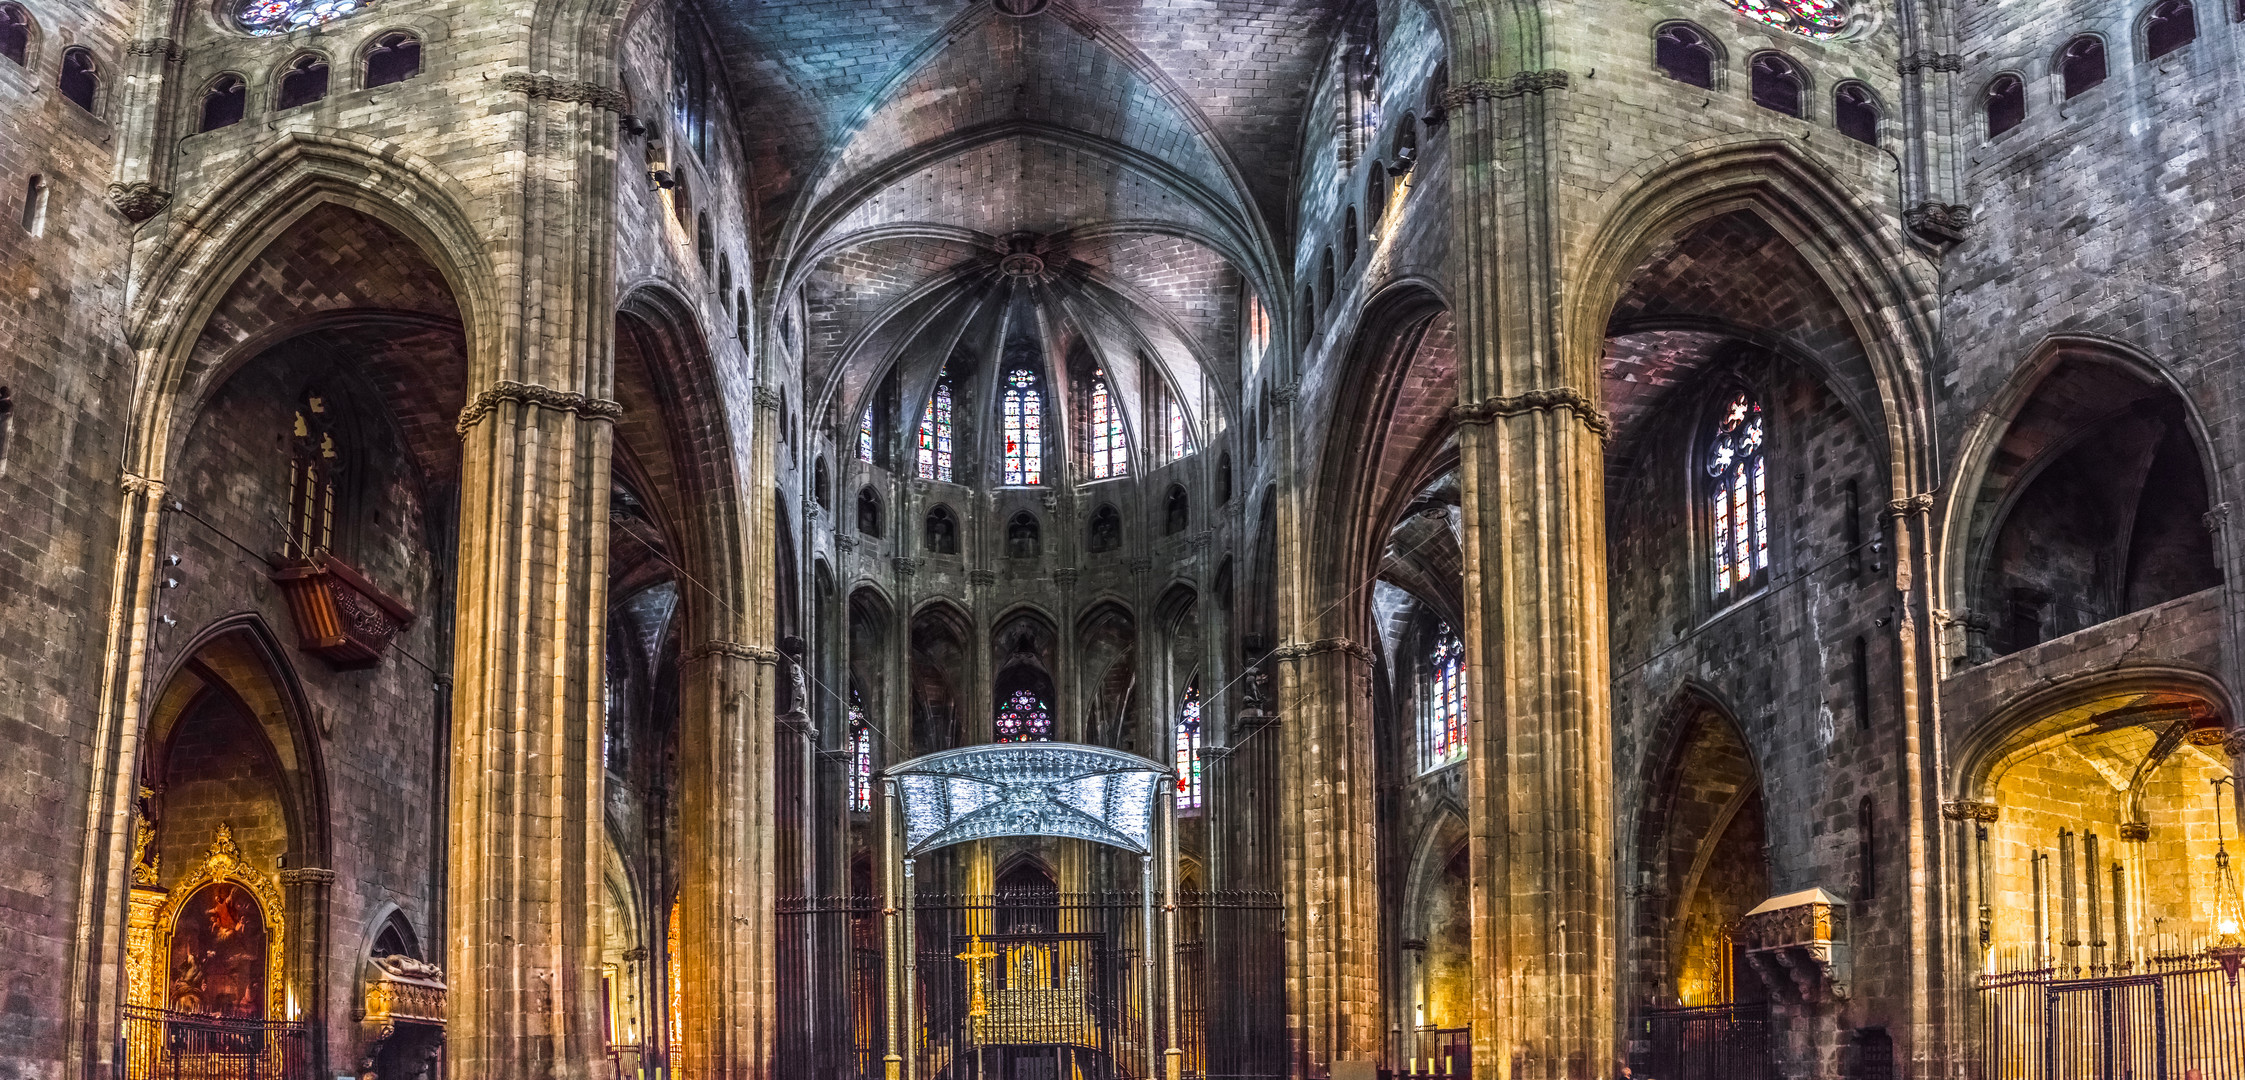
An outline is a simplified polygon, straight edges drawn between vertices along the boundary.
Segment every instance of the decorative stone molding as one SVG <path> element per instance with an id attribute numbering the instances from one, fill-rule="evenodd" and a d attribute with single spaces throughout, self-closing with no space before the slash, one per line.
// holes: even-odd
<path id="1" fill-rule="evenodd" d="M 1129 564 L 1130 573 L 1134 575 L 1143 575 L 1151 572 L 1154 563 L 1150 557 L 1140 556 L 1132 559 Z"/>
<path id="2" fill-rule="evenodd" d="M 1886 517 L 1897 518 L 1928 515 L 1933 508 L 1934 498 L 1931 493 L 1921 493 L 1907 498 L 1889 501 L 1886 508 Z"/>
<path id="3" fill-rule="evenodd" d="M 723 656 L 777 666 L 784 659 L 777 650 L 723 640 L 712 640 L 698 645 L 687 652 L 687 659 L 700 659 L 712 656 Z"/>
<path id="4" fill-rule="evenodd" d="M 161 56 L 166 63 L 181 63 L 184 58 L 184 53 L 177 42 L 167 37 L 157 37 L 135 41 L 127 45 L 125 50 L 129 55 L 141 57 Z"/>
<path id="5" fill-rule="evenodd" d="M 1033 279 L 1042 277 L 1045 271 L 1045 264 L 1042 258 L 1030 252 L 1014 252 L 1003 257 L 1000 263 L 1000 271 L 1008 277 Z"/>
<path id="6" fill-rule="evenodd" d="M 1272 651 L 1272 656 L 1283 661 L 1303 658 L 1334 651 L 1343 652 L 1361 661 L 1371 662 L 1374 656 L 1369 648 L 1350 639 L 1339 637 L 1329 637 L 1306 642 L 1294 642 L 1281 645 Z"/>
<path id="7" fill-rule="evenodd" d="M 892 566 L 899 577 L 908 578 L 915 576 L 917 566 L 917 561 L 907 556 L 893 556 L 891 560 Z"/>
<path id="8" fill-rule="evenodd" d="M 1999 813 L 1997 805 L 1991 802 L 1971 800 L 1956 800 L 1943 803 L 1941 809 L 1943 818 L 1956 821 L 1971 821 L 1983 823 L 1991 823 L 1998 820 Z"/>
<path id="9" fill-rule="evenodd" d="M 131 183 L 113 183 L 107 186 L 107 194 L 114 207 L 131 222 L 137 224 L 154 216 L 166 206 L 172 197 L 170 193 L 146 181 L 135 181 Z"/>
<path id="10" fill-rule="evenodd" d="M 504 381 L 477 394 L 463 410 L 456 424 L 456 431 L 463 436 L 502 403 L 511 402 L 548 409 L 575 413 L 583 419 L 613 421 L 622 415 L 622 406 L 618 402 L 590 397 L 579 393 L 561 391 L 541 385 Z"/>
<path id="11" fill-rule="evenodd" d="M 1850 971 L 1846 905 L 1819 887 L 1767 899 L 1740 920 L 1733 935 L 1773 995 L 1794 994 L 1805 1004 L 1844 1000 L 1848 997 Z"/>
<path id="12" fill-rule="evenodd" d="M 835 538 L 838 549 L 844 551 L 854 551 L 860 542 L 856 536 L 846 533 L 838 533 Z"/>
<path id="13" fill-rule="evenodd" d="M 1611 437 L 1611 424 L 1607 417 L 1586 395 L 1571 387 L 1562 387 L 1528 391 L 1518 395 L 1497 398 L 1456 406 L 1452 414 L 1459 424 L 1491 424 L 1498 418 L 1525 414 L 1531 412 L 1564 410 L 1572 413 L 1590 430 L 1602 439 Z"/>
<path id="14" fill-rule="evenodd" d="M 2184 741 L 2194 746 L 2210 749 L 2224 747 L 2227 741 L 2233 736 L 2217 715 L 2209 713 L 2194 719 L 2184 735 Z"/>
<path id="15" fill-rule="evenodd" d="M 2239 730 L 2230 734 L 2225 741 L 2224 748 L 2232 758 L 2245 758 L 2245 730 Z"/>
<path id="16" fill-rule="evenodd" d="M 1958 54 L 1949 54 L 1926 51 L 1920 51 L 1900 57 L 1897 62 L 1897 71 L 1906 77 L 1923 70 L 1954 73 L 1963 70 L 1963 57 Z"/>
<path id="17" fill-rule="evenodd" d="M 1566 89 L 1569 84 L 1568 72 L 1558 69 L 1517 72 L 1509 80 L 1475 79 L 1453 85 L 1442 95 L 1442 103 L 1446 110 L 1459 108 L 1473 102 L 1512 98 L 1553 89 Z"/>
<path id="18" fill-rule="evenodd" d="M 1071 588 L 1077 584 L 1080 578 L 1080 569 L 1072 567 L 1063 567 L 1054 571 L 1053 578 L 1062 588 Z"/>
<path id="19" fill-rule="evenodd" d="M 533 99 L 586 104 L 612 112 L 621 112 L 626 104 L 625 95 L 620 90 L 588 81 L 564 80 L 545 75 L 511 72 L 500 77 L 501 90 L 522 93 Z"/>
<path id="20" fill-rule="evenodd" d="M 991 586 L 996 583 L 997 574 L 994 570 L 986 569 L 973 569 L 968 572 L 970 584 L 984 587 Z"/>
<path id="21" fill-rule="evenodd" d="M 1936 202 L 1924 202 L 1905 210 L 1904 221 L 1909 231 L 1921 239 L 1939 245 L 1948 245 L 1962 242 L 1965 238 L 1965 230 L 1970 224 L 1970 207 L 1962 204 L 1944 204 Z"/>
<path id="22" fill-rule="evenodd" d="M 278 874 L 281 884 L 285 886 L 306 885 L 330 885 L 336 880 L 337 874 L 331 869 L 311 867 L 285 869 Z"/>
<path id="23" fill-rule="evenodd" d="M 994 7 L 1002 14 L 1017 18 L 1025 18 L 1039 14 L 1047 8 L 1050 0 L 995 0 Z"/>
<path id="24" fill-rule="evenodd" d="M 2204 525 L 2210 532 L 2219 533 L 2226 527 L 2229 511 L 2229 505 L 2226 501 L 2212 505 L 2202 516 L 2202 521 Z"/>
<path id="25" fill-rule="evenodd" d="M 1270 392 L 1274 401 L 1281 404 L 1291 404 L 1300 398 L 1301 390 L 1299 382 L 1291 382 L 1274 387 Z"/>
<path id="26" fill-rule="evenodd" d="M 753 401 L 758 408 L 776 412 L 780 409 L 782 401 L 780 392 L 768 386 L 762 385 L 756 385 L 752 391 Z"/>
<path id="27" fill-rule="evenodd" d="M 2139 842 L 2148 841 L 2150 834 L 2150 825 L 2146 822 L 2121 822 L 2118 828 L 2118 838 L 2124 841 Z"/>
<path id="28" fill-rule="evenodd" d="M 165 482 L 140 475 L 126 470 L 121 477 L 121 488 L 125 493 L 142 495 L 159 498 L 166 490 Z"/>

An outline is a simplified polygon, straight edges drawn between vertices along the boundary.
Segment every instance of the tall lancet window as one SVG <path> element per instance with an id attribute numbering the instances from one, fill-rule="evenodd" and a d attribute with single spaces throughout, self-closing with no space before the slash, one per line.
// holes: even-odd
<path id="1" fill-rule="evenodd" d="M 952 425 L 953 403 L 952 383 L 949 372 L 939 376 L 921 418 L 916 440 L 917 469 L 919 478 L 949 482 L 953 480 L 953 434 Z"/>
<path id="2" fill-rule="evenodd" d="M 861 461 L 871 463 L 875 458 L 875 422 L 873 406 L 869 403 L 861 415 L 858 442 L 858 456 Z"/>
<path id="3" fill-rule="evenodd" d="M 1092 479 L 1105 479 L 1123 476 L 1128 473 L 1128 447 L 1119 410 L 1105 378 L 1101 375 L 1095 377 L 1090 391 L 1086 413 L 1088 429 L 1086 442 L 1090 450 L 1091 459 L 1090 474 Z"/>
<path id="4" fill-rule="evenodd" d="M 1445 623 L 1439 624 L 1428 656 L 1422 708 L 1422 741 L 1425 753 L 1424 769 L 1431 770 L 1462 760 L 1467 748 L 1467 706 L 1462 641 Z"/>
<path id="5" fill-rule="evenodd" d="M 1197 812 L 1203 804 L 1202 767 L 1202 702 L 1197 679 L 1187 686 L 1179 712 L 1176 735 L 1176 758 L 1177 786 L 1176 807 L 1179 812 Z"/>
<path id="6" fill-rule="evenodd" d="M 1708 496 L 1713 598 L 1727 599 L 1759 583 L 1768 563 L 1766 462 L 1764 415 L 1758 400 L 1743 392 L 1733 397 L 1717 416 L 1708 451 L 1709 492 Z"/>
<path id="7" fill-rule="evenodd" d="M 323 392 L 315 389 L 305 392 L 295 413 L 291 435 L 290 495 L 287 510 L 288 527 L 282 554 L 287 559 L 307 559 L 333 548 L 338 476 L 345 462 L 335 428 L 331 402 Z"/>
<path id="8" fill-rule="evenodd" d="M 1042 698 L 1030 689 L 1017 689 L 999 707 L 995 723 L 997 742 L 1050 741 L 1052 724 L 1048 706 Z"/>
<path id="9" fill-rule="evenodd" d="M 1164 428 L 1170 457 L 1174 460 L 1191 454 L 1193 447 L 1185 411 L 1179 401 L 1173 397 L 1165 395 L 1163 405 Z"/>
<path id="10" fill-rule="evenodd" d="M 850 811 L 855 812 L 869 812 L 872 804 L 872 782 L 873 762 L 871 733 L 858 690 L 853 685 L 848 709 L 850 740 L 851 768 Z"/>
<path id="11" fill-rule="evenodd" d="M 1002 402 L 1004 483 L 1010 485 L 1040 485 L 1042 481 L 1042 399 L 1036 373 L 1028 367 L 1017 367 L 1007 372 Z"/>

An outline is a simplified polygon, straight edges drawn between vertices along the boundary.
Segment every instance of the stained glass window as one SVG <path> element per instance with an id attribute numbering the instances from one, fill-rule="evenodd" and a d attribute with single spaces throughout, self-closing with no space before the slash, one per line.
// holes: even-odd
<path id="1" fill-rule="evenodd" d="M 1011 485 L 1041 485 L 1042 443 L 1042 408 L 1037 376 L 1033 370 L 1021 366 L 1008 372 L 1002 403 L 1004 450 L 1004 483 Z"/>
<path id="2" fill-rule="evenodd" d="M 354 13 L 361 5 L 358 0 L 245 0 L 237 10 L 237 18 L 243 29 L 253 35 L 264 36 L 314 26 Z"/>
<path id="3" fill-rule="evenodd" d="M 1846 28 L 1848 17 L 1847 5 L 1842 0 L 1728 0 L 1732 7 L 1748 17 L 1769 25 L 1814 38 L 1834 38 Z"/>
<path id="4" fill-rule="evenodd" d="M 1763 408 L 1751 395 L 1740 393 L 1719 413 L 1708 451 L 1710 530 L 1713 596 L 1720 599 L 1756 581 L 1768 564 L 1766 459 Z"/>
<path id="5" fill-rule="evenodd" d="M 854 812 L 869 812 L 872 804 L 872 745 L 870 729 L 857 688 L 852 687 L 850 704 L 848 709 L 852 779 L 851 784 L 850 810 Z"/>
<path id="6" fill-rule="evenodd" d="M 1171 459 L 1182 458 L 1192 451 L 1191 437 L 1182 405 L 1175 398 L 1171 397 L 1164 400 L 1164 425 Z"/>
<path id="7" fill-rule="evenodd" d="M 1127 443 L 1120 415 L 1105 379 L 1102 375 L 1093 381 L 1086 413 L 1089 427 L 1087 441 L 1091 456 L 1091 478 L 1104 479 L 1126 475 L 1128 471 Z"/>
<path id="8" fill-rule="evenodd" d="M 1013 692 L 999 709 L 996 719 L 997 741 L 1002 742 L 1049 741 L 1051 736 L 1051 719 L 1047 705 L 1036 693 L 1028 689 L 1020 689 Z"/>
<path id="9" fill-rule="evenodd" d="M 293 420 L 290 493 L 287 511 L 288 528 L 281 553 L 287 559 L 307 559 L 333 548 L 337 479 L 344 462 L 326 395 L 314 389 L 303 394 Z"/>
<path id="10" fill-rule="evenodd" d="M 1177 809 L 1181 812 L 1197 811 L 1201 806 L 1203 797 L 1201 752 L 1202 744 L 1202 703 L 1197 681 L 1187 686 L 1180 709 L 1176 735 Z"/>
<path id="11" fill-rule="evenodd" d="M 1446 624 L 1439 624 L 1428 660 L 1423 713 L 1423 742 L 1425 750 L 1425 768 L 1431 770 L 1463 759 L 1467 745 L 1466 693 L 1462 642 Z"/>
<path id="12" fill-rule="evenodd" d="M 874 462 L 875 440 L 875 428 L 873 407 L 869 404 L 862 414 L 859 427 L 858 456 L 861 461 L 869 463 Z"/>
<path id="13" fill-rule="evenodd" d="M 953 406 L 951 381 L 948 372 L 938 379 L 922 416 L 917 435 L 917 464 L 919 478 L 949 482 L 953 480 L 952 410 Z"/>

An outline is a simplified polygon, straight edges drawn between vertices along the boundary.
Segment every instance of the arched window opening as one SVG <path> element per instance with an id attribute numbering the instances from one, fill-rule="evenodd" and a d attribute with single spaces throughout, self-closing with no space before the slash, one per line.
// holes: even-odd
<path id="1" fill-rule="evenodd" d="M 1094 554 L 1116 550 L 1120 547 L 1122 523 L 1119 511 L 1112 504 L 1100 506 L 1092 515 L 1087 532 L 1087 549 Z"/>
<path id="2" fill-rule="evenodd" d="M 672 199 L 671 203 L 675 219 L 683 230 L 691 228 L 694 220 L 691 187 L 684 173 L 674 170 L 674 179 L 670 192 Z"/>
<path id="3" fill-rule="evenodd" d="M 1312 287 L 1305 284 L 1302 290 L 1300 306 L 1303 322 L 1305 328 L 1313 327 L 1316 321 L 1316 314 L 1315 295 Z"/>
<path id="4" fill-rule="evenodd" d="M 711 269 L 714 255 L 714 235 L 711 218 L 705 209 L 696 216 L 696 261 L 705 272 Z"/>
<path id="5" fill-rule="evenodd" d="M 953 429 L 953 393 L 951 376 L 947 371 L 938 377 L 925 407 L 917 430 L 915 455 L 918 476 L 922 479 L 950 482 L 954 480 Z"/>
<path id="6" fill-rule="evenodd" d="M 48 198 L 49 185 L 41 174 L 34 174 L 27 180 L 20 221 L 24 232 L 35 237 L 43 235 Z"/>
<path id="7" fill-rule="evenodd" d="M 1015 367 L 1007 373 L 1002 401 L 1003 439 L 1003 482 L 1008 485 L 1027 486 L 1040 485 L 1042 481 L 1043 433 L 1042 398 L 1035 371 L 1027 367 Z"/>
<path id="8" fill-rule="evenodd" d="M 1009 558 L 1035 558 L 1041 553 L 1041 528 L 1035 515 L 1026 510 L 1014 515 L 1008 526 L 1007 542 Z"/>
<path id="9" fill-rule="evenodd" d="M 1120 410 L 1117 406 L 1104 374 L 1094 375 L 1085 412 L 1087 428 L 1085 442 L 1090 452 L 1090 478 L 1096 480 L 1125 476 L 1128 472 L 1128 447 Z"/>
<path id="10" fill-rule="evenodd" d="M 875 418 L 873 405 L 869 403 L 862 412 L 858 432 L 858 458 L 863 462 L 874 463 L 876 442 L 875 433 Z"/>
<path id="11" fill-rule="evenodd" d="M 2006 74 L 1998 77 L 1989 84 L 1984 103 L 1988 136 L 1992 138 L 2017 127 L 2024 120 L 2026 104 L 2023 80 L 2016 75 Z"/>
<path id="12" fill-rule="evenodd" d="M 1669 25 L 1660 31 L 1655 38 L 1655 63 L 1668 77 L 1696 87 L 1713 88 L 1716 54 L 1709 42 L 1697 29 L 1680 25 Z"/>
<path id="13" fill-rule="evenodd" d="M 1193 452 L 1194 446 L 1187 414 L 1180 401 L 1165 389 L 1160 393 L 1161 425 L 1164 447 L 1168 461 L 1180 459 Z"/>
<path id="14" fill-rule="evenodd" d="M 699 39 L 692 22 L 692 17 L 681 8 L 674 19 L 674 45 L 672 63 L 673 92 L 672 97 L 674 127 L 684 142 L 698 156 L 706 156 L 710 123 L 709 110 L 710 85 Z"/>
<path id="15" fill-rule="evenodd" d="M 1847 137 L 1869 145 L 1877 145 L 1880 110 L 1868 88 L 1859 83 L 1849 82 L 1837 88 L 1834 99 L 1834 120 L 1836 128 Z"/>
<path id="16" fill-rule="evenodd" d="M 1318 294 L 1322 302 L 1330 305 L 1335 297 L 1336 281 L 1335 256 L 1332 248 L 1328 246 L 1322 251 L 1321 266 L 1318 283 Z"/>
<path id="17" fill-rule="evenodd" d="M 302 106 L 322 100 L 328 91 L 330 69 L 325 59 L 315 54 L 306 54 L 291 61 L 280 78 L 275 108 L 283 110 Z"/>
<path id="18" fill-rule="evenodd" d="M 1748 587 L 1759 582 L 1768 564 L 1767 499 L 1764 416 L 1758 400 L 1743 392 L 1734 396 L 1718 415 L 1709 441 L 1707 471 L 1710 479 L 1708 496 L 1713 596 L 1719 600 L 1741 593 Z"/>
<path id="19" fill-rule="evenodd" d="M 247 84 L 239 75 L 225 74 L 214 79 L 205 91 L 198 131 L 207 132 L 230 126 L 241 121 L 246 113 Z"/>
<path id="20" fill-rule="evenodd" d="M 1201 752 L 1202 748 L 1202 704 L 1198 679 L 1187 685 L 1180 708 L 1177 723 L 1175 764 L 1177 775 L 1176 809 L 1181 813 L 1197 813 L 1202 806 L 1203 793 Z"/>
<path id="21" fill-rule="evenodd" d="M 20 66 L 27 65 L 30 33 L 30 21 L 27 13 L 18 5 L 0 2 L 0 54 Z"/>
<path id="22" fill-rule="evenodd" d="M 728 254 L 720 253 L 717 258 L 718 270 L 718 288 L 720 304 L 730 311 L 731 305 L 731 293 L 733 289 L 732 271 Z"/>
<path id="23" fill-rule="evenodd" d="M 745 348 L 749 343 L 749 318 L 748 299 L 744 288 L 735 291 L 733 307 L 735 318 L 735 328 L 736 340 Z"/>
<path id="24" fill-rule="evenodd" d="M 1344 217 L 1343 244 L 1343 256 L 1341 264 L 1346 267 L 1353 267 L 1358 253 L 1359 241 L 1359 216 L 1356 206 L 1347 207 Z"/>
<path id="25" fill-rule="evenodd" d="M 1219 456 L 1217 476 L 1217 505 L 1222 506 L 1228 505 L 1232 498 L 1233 480 L 1233 472 L 1232 461 L 1227 451 Z"/>
<path id="26" fill-rule="evenodd" d="M 2147 59 L 2156 59 L 2194 40 L 2196 36 L 2195 12 L 2188 0 L 2167 0 L 2152 9 L 2145 20 L 2145 42 Z"/>
<path id="27" fill-rule="evenodd" d="M 1844 31 L 1847 25 L 1847 10 L 1841 0 L 1728 0 L 1732 7 L 1748 18 L 1812 38 L 1832 38 Z"/>
<path id="28" fill-rule="evenodd" d="M 1271 334 L 1270 319 L 1268 310 L 1257 295 L 1249 294 L 1245 302 L 1246 328 L 1245 340 L 1246 344 L 1245 370 L 1251 374 L 1257 370 L 1269 347 Z"/>
<path id="29" fill-rule="evenodd" d="M 1399 123 L 1394 163 L 1385 169 L 1389 176 L 1400 176 L 1408 173 L 1415 164 L 1418 154 L 1418 118 L 1407 112 Z"/>
<path id="30" fill-rule="evenodd" d="M 1164 501 L 1165 525 L 1165 534 L 1175 534 L 1183 531 L 1189 526 L 1189 498 L 1183 486 L 1174 484 L 1169 488 Z"/>
<path id="31" fill-rule="evenodd" d="M 342 441 L 338 435 L 332 400 L 315 388 L 303 394 L 294 415 L 290 436 L 291 456 L 287 529 L 281 553 L 285 559 L 305 560 L 334 549 L 338 481 L 347 462 Z"/>
<path id="32" fill-rule="evenodd" d="M 873 762 L 871 730 L 858 688 L 852 684 L 848 709 L 851 763 L 851 782 L 850 811 L 854 813 L 869 813 L 872 805 L 872 782 Z"/>
<path id="33" fill-rule="evenodd" d="M 1384 215 L 1388 195 L 1386 170 L 1381 162 L 1375 160 L 1368 176 L 1365 200 L 1365 219 L 1368 228 L 1377 229 Z"/>
<path id="34" fill-rule="evenodd" d="M 814 466 L 814 496 L 816 503 L 821 510 L 831 509 L 831 474 L 826 458 L 821 454 L 816 460 Z"/>
<path id="35" fill-rule="evenodd" d="M 858 532 L 863 535 L 877 538 L 882 535 L 881 524 L 881 506 L 879 498 L 871 486 L 862 488 L 858 496 L 856 514 Z"/>
<path id="36" fill-rule="evenodd" d="M 1024 688 L 1013 691 L 1001 704 L 996 717 L 997 742 L 1024 742 L 1049 741 L 1051 737 L 1051 719 L 1047 703 L 1033 690 Z"/>
<path id="37" fill-rule="evenodd" d="M 422 43 L 411 33 L 398 32 L 382 36 L 368 52 L 365 59 L 365 85 L 370 88 L 402 82 L 420 73 L 422 58 Z"/>
<path id="38" fill-rule="evenodd" d="M 98 67 L 90 51 L 80 46 L 64 50 L 57 85 L 63 96 L 89 113 L 95 112 L 100 83 Z"/>
<path id="39" fill-rule="evenodd" d="M 957 520 L 948 507 L 938 506 L 928 514 L 925 524 L 925 539 L 927 548 L 931 553 L 949 555 L 957 554 Z"/>
<path id="40" fill-rule="evenodd" d="M 1856 900 L 1863 903 L 1877 897 L 1877 856 L 1874 807 L 1870 797 L 1863 797 L 1858 806 L 1856 869 Z"/>
<path id="41" fill-rule="evenodd" d="M 1803 116 L 1805 78 L 1798 67 L 1784 57 L 1774 53 L 1764 53 L 1754 58 L 1750 68 L 1751 97 L 1757 105 L 1791 116 Z"/>
<path id="42" fill-rule="evenodd" d="M 1468 730 L 1462 642 L 1446 623 L 1437 624 L 1432 646 L 1428 652 L 1422 688 L 1422 728 L 1423 770 L 1433 770 L 1462 760 L 1466 754 Z"/>
<path id="43" fill-rule="evenodd" d="M 256 36 L 264 36 L 291 31 L 328 22 L 355 13 L 360 6 L 359 0 L 244 0 L 236 10 L 236 19 L 245 31 Z"/>
<path id="44" fill-rule="evenodd" d="M 2102 83 L 2107 77 L 2106 51 L 2102 40 L 2092 35 L 2082 35 L 2070 41 L 2060 55 L 2060 68 L 2065 97 L 2070 99 Z"/>

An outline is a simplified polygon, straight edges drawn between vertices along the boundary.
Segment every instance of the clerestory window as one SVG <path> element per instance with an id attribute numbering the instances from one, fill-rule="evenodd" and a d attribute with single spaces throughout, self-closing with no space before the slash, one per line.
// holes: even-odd
<path id="1" fill-rule="evenodd" d="M 953 393 L 951 376 L 947 371 L 939 376 L 923 412 L 916 437 L 916 457 L 918 476 L 922 479 L 950 482 L 954 480 L 953 425 Z"/>
<path id="2" fill-rule="evenodd" d="M 1036 372 L 1029 367 L 1017 367 L 1007 372 L 1002 403 L 1003 465 L 1003 483 L 1010 485 L 1033 486 L 1042 484 L 1043 436 L 1042 397 Z"/>
<path id="3" fill-rule="evenodd" d="M 1177 724 L 1175 765 L 1177 774 L 1176 808 L 1181 813 L 1197 812 L 1202 805 L 1203 795 L 1201 750 L 1202 746 L 1202 702 L 1197 679 L 1187 685 L 1180 707 Z"/>
<path id="4" fill-rule="evenodd" d="M 1709 534 L 1712 596 L 1717 600 L 1730 599 L 1759 584 L 1768 566 L 1768 522 L 1765 418 L 1760 403 L 1749 393 L 1739 392 L 1720 410 L 1710 433 L 1707 452 Z"/>
<path id="5" fill-rule="evenodd" d="M 1089 392 L 1086 411 L 1086 442 L 1090 455 L 1090 478 L 1097 480 L 1128 475 L 1128 446 L 1119 408 L 1103 374 L 1095 377 Z"/>
<path id="6" fill-rule="evenodd" d="M 1467 746 L 1466 691 L 1462 642 L 1446 623 L 1438 624 L 1427 658 L 1422 690 L 1422 729 L 1423 769 L 1432 770 L 1463 760 Z"/>

